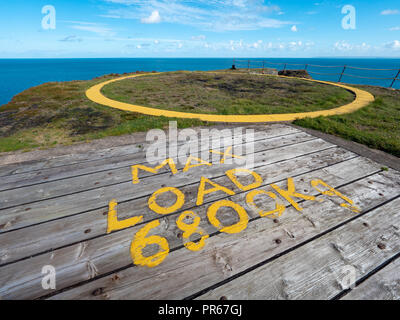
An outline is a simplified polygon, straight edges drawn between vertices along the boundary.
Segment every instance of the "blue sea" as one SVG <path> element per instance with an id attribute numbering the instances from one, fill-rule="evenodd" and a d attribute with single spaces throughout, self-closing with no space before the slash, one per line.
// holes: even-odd
<path id="1" fill-rule="evenodd" d="M 168 71 L 185 70 L 194 71 L 199 70 L 204 71 L 230 68 L 233 63 L 233 58 L 112 58 L 108 59 L 0 59 L 0 105 L 8 103 L 13 96 L 28 88 L 52 81 L 88 80 L 105 74 L 141 71 Z M 265 60 L 265 66 L 280 69 L 304 69 L 306 65 L 308 70 L 315 80 L 338 81 L 344 65 L 348 66 L 341 82 L 356 84 L 365 84 L 389 87 L 392 81 L 388 79 L 365 79 L 366 77 L 379 78 L 394 78 L 400 68 L 400 59 L 367 58 L 266 58 L 251 58 L 251 67 L 262 67 Z M 247 67 L 247 59 L 241 59 L 235 61 L 238 66 Z M 400 89 L 400 80 L 395 82 L 395 88 Z M 385 69 L 383 70 L 364 70 L 364 68 Z M 353 69 L 348 67 L 360 68 L 362 69 Z"/>

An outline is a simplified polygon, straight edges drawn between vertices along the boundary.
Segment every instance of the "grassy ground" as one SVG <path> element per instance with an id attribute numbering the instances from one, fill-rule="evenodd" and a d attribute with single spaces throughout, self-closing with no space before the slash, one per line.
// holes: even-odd
<path id="1" fill-rule="evenodd" d="M 152 76 L 122 81 L 105 87 L 104 92 L 110 98 L 154 107 L 167 108 L 190 112 L 230 114 L 284 113 L 318 110 L 336 107 L 352 100 L 354 96 L 342 89 L 298 80 L 242 74 L 209 75 L 202 73 L 188 74 L 174 73 L 169 75 Z M 20 150 L 30 150 L 37 147 L 44 148 L 107 137 L 148 130 L 152 128 L 167 128 L 169 120 L 177 120 L 179 128 L 213 124 L 194 120 L 173 119 L 149 116 L 126 112 L 98 105 L 88 100 L 85 95 L 85 90 L 97 83 L 122 75 L 110 75 L 87 81 L 79 81 L 51 83 L 28 89 L 18 95 L 8 104 L 0 107 L 0 152 Z M 400 91 L 368 86 L 359 86 L 375 95 L 376 101 L 368 107 L 348 115 L 323 118 L 298 120 L 296 124 L 343 137 L 395 155 L 400 157 Z"/>
<path id="2" fill-rule="evenodd" d="M 301 126 L 314 129 L 364 144 L 372 148 L 381 150 L 396 156 L 400 158 L 400 90 L 392 90 L 378 87 L 368 86 L 355 86 L 370 92 L 375 96 L 376 101 L 368 106 L 353 113 L 341 116 L 321 117 L 313 119 L 304 119 L 295 121 L 294 123 Z"/>
<path id="3" fill-rule="evenodd" d="M 134 132 L 146 131 L 151 128 L 166 128 L 171 119 L 163 117 L 154 117 L 122 111 L 99 105 L 88 100 L 84 93 L 88 88 L 99 83 L 122 75 L 109 75 L 88 81 L 54 82 L 31 88 L 15 96 L 9 104 L 0 107 L 0 152 L 23 150 L 27 151 L 36 148 L 47 148 L 59 145 L 67 145 L 77 142 L 88 141 L 109 136 L 116 136 Z M 197 120 L 173 119 L 177 121 L 180 128 L 203 125 L 206 123 Z"/>
<path id="4" fill-rule="evenodd" d="M 127 80 L 116 83 L 105 88 L 106 93 L 121 101 L 132 101 L 146 105 L 158 105 L 184 111 L 229 114 L 296 112 L 334 107 L 353 99 L 352 95 L 344 90 L 322 85 L 315 85 L 304 81 L 236 74 L 210 75 L 202 73 L 173 73 Z M 20 150 L 30 150 L 37 147 L 47 148 L 59 145 L 66 145 L 81 141 L 88 141 L 108 136 L 114 136 L 157 128 L 166 128 L 170 120 L 177 120 L 179 128 L 208 124 L 197 120 L 156 117 L 121 111 L 93 103 L 86 98 L 85 91 L 90 87 L 98 83 L 122 75 L 109 75 L 89 81 L 77 81 L 49 83 L 29 89 L 15 96 L 10 103 L 0 108 L 0 152 Z"/>
<path id="5" fill-rule="evenodd" d="M 237 73 L 180 73 L 179 72 L 128 79 L 110 84 L 103 88 L 103 95 L 115 100 L 156 108 L 195 113 L 218 114 L 267 114 L 304 112 L 334 108 L 355 100 L 353 94 L 341 88 L 301 80 Z"/>

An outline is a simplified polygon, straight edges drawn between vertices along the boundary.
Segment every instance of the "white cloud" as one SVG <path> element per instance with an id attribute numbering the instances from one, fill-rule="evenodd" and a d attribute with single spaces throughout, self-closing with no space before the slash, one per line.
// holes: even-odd
<path id="1" fill-rule="evenodd" d="M 298 51 L 296 50 L 302 49 L 304 48 L 303 43 L 302 41 L 291 41 L 293 42 L 289 42 L 288 47 L 289 49 L 293 51 Z"/>
<path id="2" fill-rule="evenodd" d="M 217 50 L 230 50 L 238 52 L 239 55 L 242 54 L 244 55 L 255 50 L 259 52 L 277 52 L 286 50 L 295 51 L 308 51 L 314 47 L 315 47 L 315 43 L 311 41 L 303 41 L 279 42 L 275 42 L 267 41 L 259 40 L 255 42 L 246 42 L 242 40 L 238 41 L 230 40 L 229 42 L 225 42 L 213 43 L 213 48 Z"/>
<path id="3" fill-rule="evenodd" d="M 86 31 L 95 33 L 106 36 L 110 36 L 116 34 L 110 28 L 106 27 L 102 24 L 90 22 L 82 21 L 61 20 L 61 21 L 72 25 L 68 27 L 78 30 Z"/>
<path id="4" fill-rule="evenodd" d="M 265 5 L 264 0 L 201 0 L 153 0 L 149 1 L 137 0 L 102 0 L 125 6 L 108 11 L 108 15 L 115 15 L 127 19 L 140 19 L 151 10 L 155 16 L 143 19 L 142 22 L 148 19 L 153 21 L 157 21 L 159 17 L 153 12 L 157 11 L 163 22 L 180 24 L 193 26 L 203 30 L 218 31 L 256 30 L 266 28 L 278 28 L 294 22 L 280 20 L 269 17 L 268 15 L 281 12 L 280 7 L 273 5 Z"/>
<path id="5" fill-rule="evenodd" d="M 399 50 L 400 48 L 400 41 L 398 40 L 394 40 L 394 41 L 387 44 L 386 45 L 385 47 L 391 49 Z"/>
<path id="6" fill-rule="evenodd" d="M 388 29 L 391 31 L 400 31 L 400 26 L 396 27 L 395 27 Z"/>
<path id="7" fill-rule="evenodd" d="M 291 27 L 291 31 L 293 32 L 297 32 L 298 30 L 296 25 L 294 25 Z"/>
<path id="8" fill-rule="evenodd" d="M 192 35 L 191 40 L 196 41 L 204 41 L 206 40 L 206 36 L 204 35 L 200 35 L 198 36 L 193 36 Z"/>
<path id="9" fill-rule="evenodd" d="M 112 31 L 112 29 L 94 23 L 84 22 L 72 21 L 70 22 L 76 24 L 69 27 L 78 30 L 85 31 L 95 33 L 102 36 L 112 36 L 116 34 Z"/>
<path id="10" fill-rule="evenodd" d="M 334 46 L 335 49 L 341 51 L 348 51 L 353 49 L 353 46 L 347 42 L 345 41 L 339 41 L 335 43 Z"/>
<path id="11" fill-rule="evenodd" d="M 394 9 L 388 9 L 383 11 L 382 10 L 381 15 L 393 15 L 400 14 L 400 11 L 396 9 L 392 10 Z"/>
<path id="12" fill-rule="evenodd" d="M 75 35 L 72 35 L 68 36 L 64 38 L 59 40 L 61 42 L 82 42 L 83 40 Z"/>
<path id="13" fill-rule="evenodd" d="M 238 41 L 230 40 L 229 45 L 233 51 L 237 49 L 238 50 L 242 50 L 244 48 L 244 44 L 243 40 Z M 250 47 L 251 47 L 251 45 L 247 46 Z M 223 45 L 222 46 L 223 48 Z"/>
<path id="14" fill-rule="evenodd" d="M 369 49 L 371 46 L 367 44 L 365 42 L 361 44 L 363 45 L 360 46 L 361 49 Z"/>
<path id="15" fill-rule="evenodd" d="M 364 53 L 370 50 L 372 46 L 364 42 L 361 44 L 355 44 L 347 43 L 349 42 L 342 40 L 344 41 L 339 41 L 334 44 L 334 48 L 338 51 L 344 52 L 348 52 L 351 51 Z"/>
<path id="16" fill-rule="evenodd" d="M 260 48 L 262 46 L 263 42 L 262 40 L 258 40 L 257 42 L 253 43 L 252 47 L 256 49 Z"/>
<path id="17" fill-rule="evenodd" d="M 142 18 L 141 21 L 143 23 L 147 24 L 151 24 L 160 23 L 161 21 L 161 17 L 158 10 L 156 10 L 152 12 L 150 16 L 146 18 Z"/>

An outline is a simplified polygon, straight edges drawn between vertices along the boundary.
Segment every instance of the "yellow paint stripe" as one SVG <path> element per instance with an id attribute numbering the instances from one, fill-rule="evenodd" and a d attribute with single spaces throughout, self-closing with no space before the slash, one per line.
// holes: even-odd
<path id="1" fill-rule="evenodd" d="M 366 106 L 375 100 L 374 96 L 368 92 L 341 84 L 337 83 L 307 79 L 300 79 L 302 80 L 331 85 L 343 88 L 355 94 L 356 98 L 352 103 L 333 109 L 310 112 L 281 114 L 257 115 L 225 115 L 203 114 L 190 113 L 173 111 L 153 108 L 130 104 L 113 100 L 106 97 L 101 93 L 101 89 L 105 86 L 111 83 L 131 78 L 148 75 L 156 75 L 161 73 L 146 74 L 132 75 L 103 82 L 92 87 L 86 91 L 86 95 L 90 100 L 99 104 L 122 110 L 129 111 L 154 116 L 162 116 L 176 118 L 197 119 L 212 122 L 239 123 L 255 123 L 272 122 L 291 121 L 304 118 L 313 118 L 321 116 L 341 115 L 354 112 Z M 300 78 L 286 77 L 285 78 L 299 79 Z"/>

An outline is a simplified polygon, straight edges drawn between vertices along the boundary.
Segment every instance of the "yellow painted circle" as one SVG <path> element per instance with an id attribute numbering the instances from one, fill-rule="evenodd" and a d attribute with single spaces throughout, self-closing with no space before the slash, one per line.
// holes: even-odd
<path id="1" fill-rule="evenodd" d="M 239 233 L 247 228 L 248 223 L 249 219 L 246 211 L 243 207 L 238 204 L 228 200 L 222 200 L 212 204 L 208 209 L 207 214 L 209 220 L 211 224 L 221 232 L 230 234 L 234 234 Z M 233 209 L 238 214 L 239 218 L 239 222 L 233 225 L 227 227 L 223 227 L 221 223 L 217 217 L 218 210 L 223 207 L 229 207 Z"/>
<path id="2" fill-rule="evenodd" d="M 197 243 L 190 241 L 184 242 L 184 246 L 191 251 L 199 251 L 205 246 L 206 242 L 205 242 L 209 237 L 202 228 L 199 228 L 200 223 L 202 218 L 192 211 L 186 211 L 180 215 L 176 222 L 178 228 L 184 231 L 183 236 L 184 240 L 188 240 L 193 234 L 197 234 L 201 236 L 201 238 Z M 183 221 L 188 217 L 193 218 L 193 224 L 188 224 Z"/>
<path id="3" fill-rule="evenodd" d="M 352 103 L 334 109 L 299 113 L 277 114 L 255 115 L 228 115 L 198 114 L 174 111 L 145 107 L 117 101 L 107 98 L 101 93 L 101 89 L 108 84 L 126 79 L 149 75 L 156 75 L 161 73 L 153 73 L 147 74 L 131 75 L 103 82 L 92 87 L 86 91 L 86 95 L 90 100 L 99 104 L 107 106 L 121 110 L 134 112 L 154 116 L 163 116 L 173 118 L 198 119 L 204 121 L 213 122 L 236 123 L 257 123 L 272 122 L 291 121 L 304 118 L 313 118 L 321 116 L 341 115 L 354 112 L 366 106 L 375 100 L 374 96 L 368 92 L 363 90 L 347 86 L 339 83 L 335 83 L 302 78 L 301 80 L 309 81 L 341 87 L 355 94 L 356 98 Z M 269 76 L 267 75 L 259 75 L 262 76 Z M 287 78 L 295 78 L 291 77 L 284 77 Z"/>
<path id="4" fill-rule="evenodd" d="M 274 193 L 265 191 L 266 190 L 253 190 L 253 191 L 247 194 L 246 199 L 247 204 L 252 207 L 256 209 L 261 217 L 268 217 L 274 219 L 281 217 L 286 208 L 284 204 L 281 201 Z M 266 195 L 276 201 L 276 206 L 275 210 L 269 211 L 260 210 L 257 206 L 254 200 L 255 197 L 262 194 Z"/>
<path id="5" fill-rule="evenodd" d="M 163 262 L 168 255 L 170 250 L 169 245 L 167 239 L 159 236 L 153 235 L 148 236 L 148 234 L 151 230 L 160 226 L 160 220 L 156 220 L 147 224 L 147 225 L 137 232 L 131 244 L 130 252 L 133 261 L 135 265 L 146 266 L 152 268 L 157 266 Z M 159 246 L 159 252 L 149 257 L 145 257 L 143 254 L 143 249 L 147 246 L 151 245 L 155 244 Z"/>
<path id="6" fill-rule="evenodd" d="M 165 188 L 159 189 L 158 191 L 154 192 L 152 196 L 149 198 L 148 203 L 149 208 L 156 213 L 161 214 L 163 215 L 172 213 L 178 210 L 183 206 L 185 201 L 185 197 L 183 193 L 178 189 L 173 187 L 167 187 Z M 168 207 L 163 207 L 159 205 L 158 205 L 156 201 L 158 196 L 167 192 L 171 192 L 175 194 L 177 198 L 175 202 L 172 206 Z"/>

